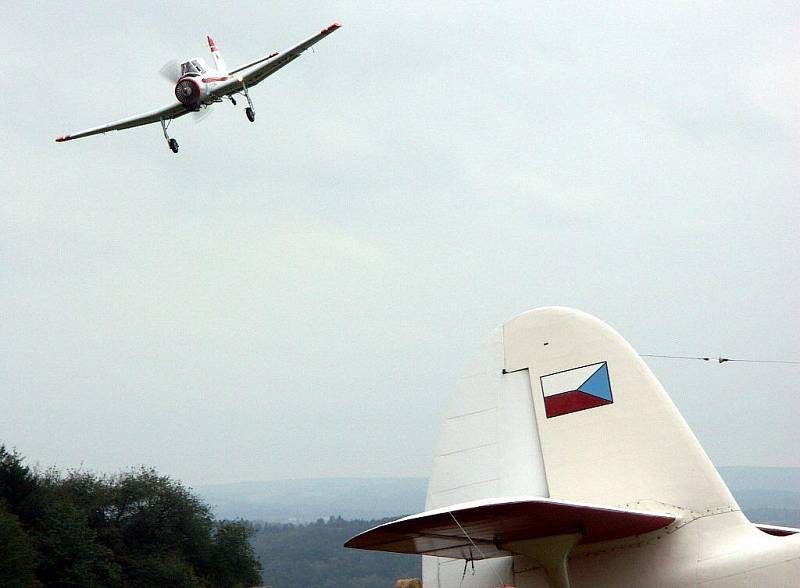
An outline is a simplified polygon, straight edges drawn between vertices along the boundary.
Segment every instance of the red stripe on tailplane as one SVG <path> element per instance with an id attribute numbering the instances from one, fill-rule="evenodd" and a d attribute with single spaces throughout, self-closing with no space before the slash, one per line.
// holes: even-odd
<path id="1" fill-rule="evenodd" d="M 512 542 L 538 539 L 579 532 L 581 544 L 599 543 L 650 533 L 666 527 L 675 521 L 675 516 L 668 513 L 648 512 L 567 502 L 537 497 L 497 498 L 460 504 L 429 511 L 384 524 L 359 534 L 345 543 L 345 547 L 388 552 L 429 555 L 474 560 L 512 555 L 505 545 Z M 474 553 L 473 546 L 477 544 L 479 553 Z"/>
<path id="2" fill-rule="evenodd" d="M 545 409 L 547 418 L 549 418 L 597 407 L 612 404 L 612 401 L 576 390 L 545 397 Z"/>

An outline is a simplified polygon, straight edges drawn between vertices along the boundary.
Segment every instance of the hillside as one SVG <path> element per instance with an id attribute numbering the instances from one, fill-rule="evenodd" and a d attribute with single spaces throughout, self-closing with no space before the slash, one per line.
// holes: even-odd
<path id="1" fill-rule="evenodd" d="M 398 578 L 421 576 L 421 558 L 415 556 L 345 549 L 341 546 L 346 540 L 362 531 L 377 525 L 386 520 L 365 521 L 361 520 L 349 521 L 338 518 L 331 518 L 304 525 L 256 524 L 257 533 L 251 538 L 251 544 L 263 567 L 263 584 L 281 588 L 369 588 L 392 587 Z"/>
<path id="2" fill-rule="evenodd" d="M 331 516 L 339 516 L 348 520 L 370 520 L 418 512 L 424 509 L 427 480 L 422 478 L 327 478 L 320 479 L 286 480 L 225 484 L 201 486 L 194 489 L 213 510 L 215 517 L 219 519 L 238 519 L 277 523 L 307 523 Z"/>
<path id="3" fill-rule="evenodd" d="M 427 480 L 423 478 L 333 478 L 324 479 L 286 480 L 198 486 L 195 490 L 212 508 L 217 519 L 241 519 L 277 523 L 307 523 L 337 515 L 348 520 L 371 520 L 424 511 Z M 753 521 L 800 527 L 800 468 L 758 467 L 719 467 L 721 474 L 744 510 Z"/>

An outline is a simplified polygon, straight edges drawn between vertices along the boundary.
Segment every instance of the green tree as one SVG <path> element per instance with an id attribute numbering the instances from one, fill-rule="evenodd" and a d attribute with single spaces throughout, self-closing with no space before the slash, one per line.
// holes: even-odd
<path id="1" fill-rule="evenodd" d="M 39 473 L 25 466 L 21 455 L 0 445 L 0 586 L 25 588 L 35 586 L 72 587 L 147 588 L 165 586 L 184 588 L 236 588 L 260 583 L 260 566 L 248 541 L 251 528 L 240 522 L 214 523 L 209 507 L 178 482 L 144 467 L 111 476 L 73 470 L 65 475 L 53 469 Z"/>
<path id="2" fill-rule="evenodd" d="M 9 588 L 26 588 L 32 586 L 33 576 L 33 551 L 30 545 L 27 535 L 20 525 L 18 519 L 7 510 L 1 499 L 0 502 L 0 585 Z"/>
<path id="3" fill-rule="evenodd" d="M 15 514 L 21 521 L 23 525 L 28 525 L 41 515 L 41 501 L 34 500 L 40 488 L 39 482 L 36 475 L 29 467 L 24 465 L 22 456 L 16 450 L 8 451 L 4 445 L 0 444 L 0 500 L 4 500 L 9 511 Z"/>
<path id="4" fill-rule="evenodd" d="M 106 560 L 107 552 L 95 542 L 96 533 L 89 526 L 86 516 L 71 502 L 64 500 L 55 500 L 48 508 L 42 523 L 33 533 L 34 544 L 39 554 L 39 559 L 36 571 L 37 577 L 48 586 L 76 586 L 93 587 L 107 584 L 109 580 L 119 576 L 118 572 L 111 571 Z"/>
<path id="5" fill-rule="evenodd" d="M 194 561 L 201 562 L 207 560 L 212 528 L 212 519 L 209 508 L 178 482 L 164 476 L 160 476 L 152 469 L 142 468 L 118 476 L 109 480 L 109 495 L 105 513 L 113 523 L 119 525 L 127 549 L 137 551 L 176 551 Z"/>
<path id="6" fill-rule="evenodd" d="M 255 531 L 242 522 L 221 521 L 217 526 L 215 534 L 210 563 L 210 578 L 214 586 L 233 588 L 245 587 L 260 584 L 262 568 L 248 539 Z"/>
<path id="7" fill-rule="evenodd" d="M 135 566 L 129 570 L 129 585 L 133 588 L 160 588 L 166 586 L 173 588 L 204 588 L 204 584 L 200 581 L 191 565 L 179 556 L 172 554 L 164 554 L 160 555 L 153 555 L 136 562 Z"/>

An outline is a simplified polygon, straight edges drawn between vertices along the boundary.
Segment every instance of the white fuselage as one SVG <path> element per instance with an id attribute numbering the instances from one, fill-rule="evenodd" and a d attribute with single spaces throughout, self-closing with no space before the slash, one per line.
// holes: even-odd
<path id="1" fill-rule="evenodd" d="M 213 98 L 213 90 L 222 83 L 229 79 L 227 72 L 222 72 L 209 68 L 201 58 L 196 58 L 181 64 L 181 77 L 177 80 L 174 90 L 175 97 L 182 104 L 193 111 L 212 103 L 220 101 L 220 98 Z"/>

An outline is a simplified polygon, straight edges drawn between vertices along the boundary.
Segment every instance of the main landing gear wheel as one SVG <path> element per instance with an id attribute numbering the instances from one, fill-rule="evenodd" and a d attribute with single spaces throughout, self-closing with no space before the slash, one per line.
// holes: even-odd
<path id="1" fill-rule="evenodd" d="M 165 139 L 166 139 L 169 147 L 174 153 L 178 154 L 179 147 L 178 142 L 174 138 L 170 138 L 168 134 L 167 129 L 173 119 L 166 120 L 162 119 L 160 121 Z"/>
<path id="2" fill-rule="evenodd" d="M 248 106 L 245 110 L 247 118 L 251 123 L 255 121 L 255 112 L 251 98 L 250 98 L 248 89 L 242 78 L 239 79 L 242 85 L 242 92 L 247 100 Z"/>

